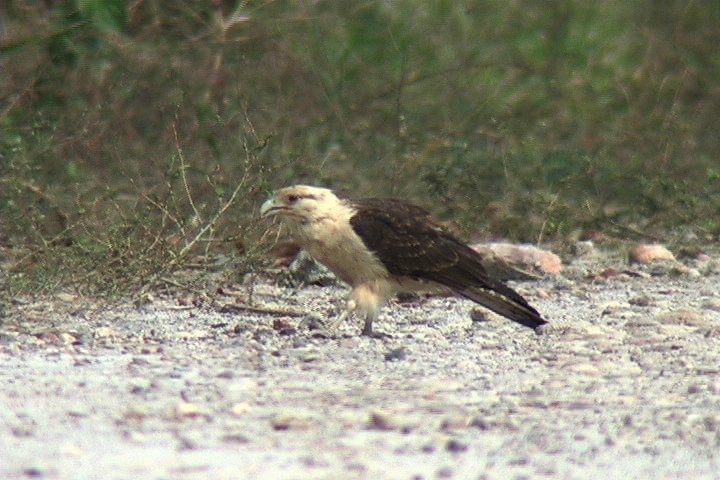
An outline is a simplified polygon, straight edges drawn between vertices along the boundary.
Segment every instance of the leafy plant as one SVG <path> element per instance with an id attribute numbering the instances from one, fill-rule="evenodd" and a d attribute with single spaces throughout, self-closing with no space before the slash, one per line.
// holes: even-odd
<path id="1" fill-rule="evenodd" d="M 86 291 L 133 291 L 183 267 L 194 255 L 242 258 L 240 272 L 254 269 L 261 255 L 241 256 L 230 239 L 240 239 L 248 252 L 259 246 L 264 233 L 252 214 L 267 190 L 290 183 L 314 183 L 340 188 L 357 195 L 392 195 L 413 199 L 463 226 L 469 234 L 537 242 L 561 239 L 585 228 L 604 229 L 631 223 L 662 237 L 684 227 L 717 236 L 718 190 L 716 162 L 720 139 L 716 131 L 720 101 L 716 37 L 720 8 L 699 3 L 642 1 L 611 4 L 561 0 L 534 5 L 522 2 L 430 0 L 304 2 L 63 0 L 54 2 L 19 0 L 0 4 L 5 33 L 0 40 L 0 245 L 13 268 L 16 289 L 48 288 L 69 282 Z M 243 187 L 223 211 L 239 184 Z"/>

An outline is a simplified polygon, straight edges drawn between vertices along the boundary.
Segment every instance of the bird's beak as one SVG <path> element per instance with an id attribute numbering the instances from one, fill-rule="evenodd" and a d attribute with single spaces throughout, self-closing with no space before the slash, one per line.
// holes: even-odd
<path id="1" fill-rule="evenodd" d="M 270 198 L 263 203 L 260 210 L 260 217 L 266 217 L 271 216 L 278 213 L 282 207 L 276 204 L 274 198 Z"/>

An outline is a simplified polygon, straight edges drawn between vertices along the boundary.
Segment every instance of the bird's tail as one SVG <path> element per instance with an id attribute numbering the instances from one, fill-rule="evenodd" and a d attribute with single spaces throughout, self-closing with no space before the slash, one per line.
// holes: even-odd
<path id="1" fill-rule="evenodd" d="M 475 302 L 485 307 L 502 316 L 527 327 L 534 329 L 547 323 L 547 322 L 536 309 L 529 304 L 523 297 L 514 290 L 500 283 L 495 283 L 491 288 L 475 286 L 457 292 L 458 294 Z"/>

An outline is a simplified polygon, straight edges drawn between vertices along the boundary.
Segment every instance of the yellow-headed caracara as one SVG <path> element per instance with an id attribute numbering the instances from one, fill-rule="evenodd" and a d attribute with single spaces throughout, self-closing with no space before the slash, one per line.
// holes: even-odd
<path id="1" fill-rule="evenodd" d="M 346 311 L 340 319 L 356 311 L 364 316 L 363 335 L 373 335 L 372 325 L 386 301 L 400 291 L 450 291 L 469 299 L 511 320 L 534 329 L 548 322 L 517 292 L 500 282 L 489 277 L 477 252 L 440 227 L 423 208 L 398 200 L 373 198 L 354 200 L 339 198 L 330 189 L 297 185 L 278 190 L 261 208 L 262 217 L 278 215 L 289 228 L 293 239 L 352 288 Z"/>

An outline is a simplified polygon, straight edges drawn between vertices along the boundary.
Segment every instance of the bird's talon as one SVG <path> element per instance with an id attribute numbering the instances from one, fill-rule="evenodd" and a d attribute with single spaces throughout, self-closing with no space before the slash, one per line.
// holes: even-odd
<path id="1" fill-rule="evenodd" d="M 309 330 L 321 330 L 326 328 L 326 323 L 323 318 L 319 315 L 315 314 L 309 314 L 302 319 L 298 324 L 297 327 L 299 329 L 307 328 Z"/>
<path id="2" fill-rule="evenodd" d="M 370 338 L 377 339 L 388 339 L 392 336 L 386 333 L 374 331 L 370 330 L 370 331 L 363 330 L 362 335 Z"/>
<path id="3" fill-rule="evenodd" d="M 321 328 L 319 329 L 315 329 L 311 334 L 311 338 L 332 339 L 339 338 L 339 335 L 337 331 L 333 331 L 325 328 Z"/>

